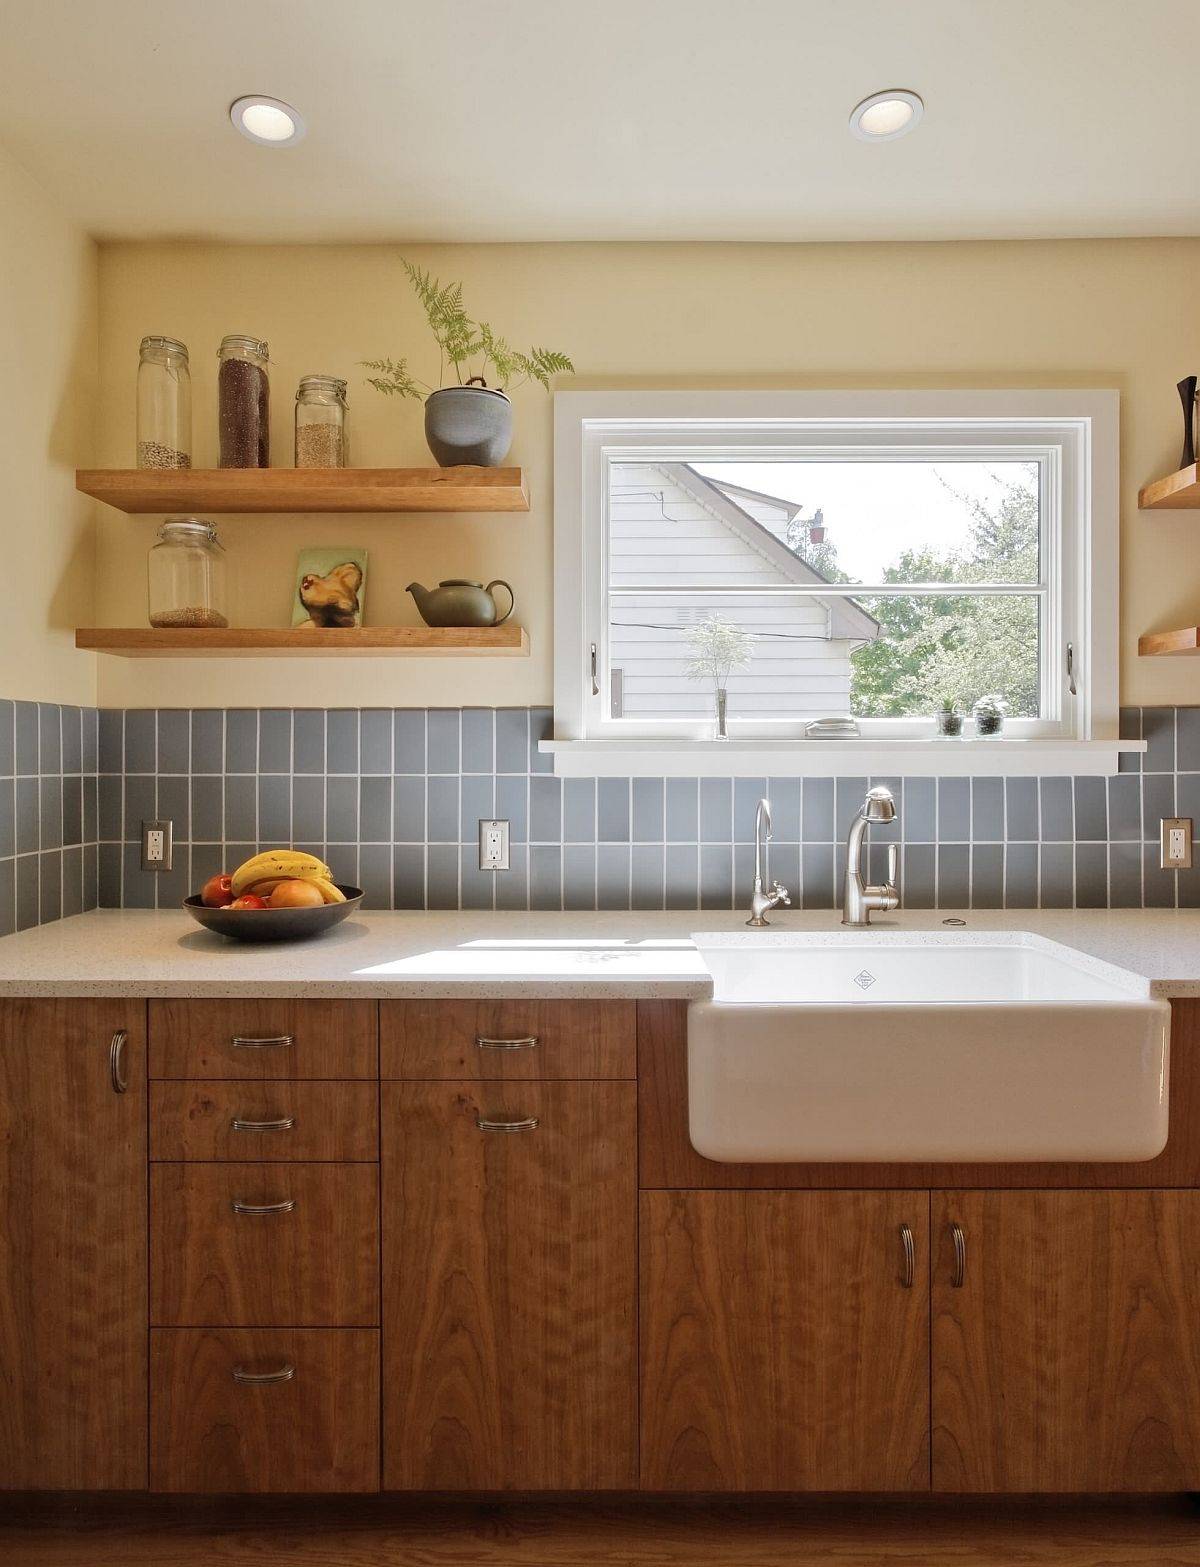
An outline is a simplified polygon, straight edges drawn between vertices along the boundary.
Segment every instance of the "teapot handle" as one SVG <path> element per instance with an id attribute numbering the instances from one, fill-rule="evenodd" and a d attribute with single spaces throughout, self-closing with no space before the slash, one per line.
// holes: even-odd
<path id="1" fill-rule="evenodd" d="M 515 608 L 515 596 L 510 585 L 502 579 L 495 579 L 486 585 L 485 591 L 490 594 L 495 587 L 500 586 L 504 587 L 510 596 L 510 606 L 508 611 L 497 619 L 493 624 L 498 626 L 509 618 Z"/>

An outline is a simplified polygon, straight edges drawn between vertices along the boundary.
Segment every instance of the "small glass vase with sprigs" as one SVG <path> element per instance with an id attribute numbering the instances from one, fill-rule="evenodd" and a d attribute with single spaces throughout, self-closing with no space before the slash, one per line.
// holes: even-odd
<path id="1" fill-rule="evenodd" d="M 942 737 L 961 737 L 964 718 L 953 698 L 945 697 L 934 716 L 937 734 Z"/>
<path id="2" fill-rule="evenodd" d="M 999 694 L 989 694 L 978 699 L 973 706 L 973 713 L 977 737 L 995 737 L 1002 733 L 1008 702 Z"/>
<path id="3" fill-rule="evenodd" d="M 731 673 L 748 665 L 752 656 L 753 637 L 740 626 L 716 614 L 710 614 L 695 625 L 686 635 L 693 654 L 685 672 L 690 679 L 711 681 L 714 689 L 716 723 L 714 739 L 727 741 L 727 683 Z"/>

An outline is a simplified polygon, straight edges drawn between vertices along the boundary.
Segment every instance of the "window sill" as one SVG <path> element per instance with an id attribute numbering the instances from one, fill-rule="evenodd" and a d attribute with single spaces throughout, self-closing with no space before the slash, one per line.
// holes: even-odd
<path id="1" fill-rule="evenodd" d="M 551 755 L 556 777 L 632 776 L 679 777 L 854 776 L 1109 776 L 1117 774 L 1120 755 L 1144 753 L 1148 743 L 1136 740 L 998 739 L 882 739 L 866 737 L 841 740 L 739 738 L 674 743 L 655 739 L 542 740 L 539 752 Z"/>

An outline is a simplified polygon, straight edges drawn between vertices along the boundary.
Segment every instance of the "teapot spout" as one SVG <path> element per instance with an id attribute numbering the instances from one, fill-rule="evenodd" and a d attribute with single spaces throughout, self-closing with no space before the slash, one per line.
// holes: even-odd
<path id="1" fill-rule="evenodd" d="M 429 590 L 419 583 L 414 581 L 407 586 L 406 591 L 412 595 L 419 609 L 423 610 L 426 606 L 430 597 Z"/>

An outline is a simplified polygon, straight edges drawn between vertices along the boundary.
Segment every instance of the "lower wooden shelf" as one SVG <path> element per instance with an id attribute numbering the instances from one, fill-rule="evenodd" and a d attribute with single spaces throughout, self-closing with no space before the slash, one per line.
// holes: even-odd
<path id="1" fill-rule="evenodd" d="M 1169 631 L 1146 634 L 1139 637 L 1138 650 L 1140 656 L 1189 655 L 1200 654 L 1200 626 L 1191 626 Z"/>
<path id="2" fill-rule="evenodd" d="M 272 628 L 79 628 L 76 632 L 76 648 L 128 658 L 296 657 L 484 656 L 529 657 L 529 639 L 524 627 L 507 624 L 489 628 L 440 628 L 400 626 L 335 629 Z"/>

